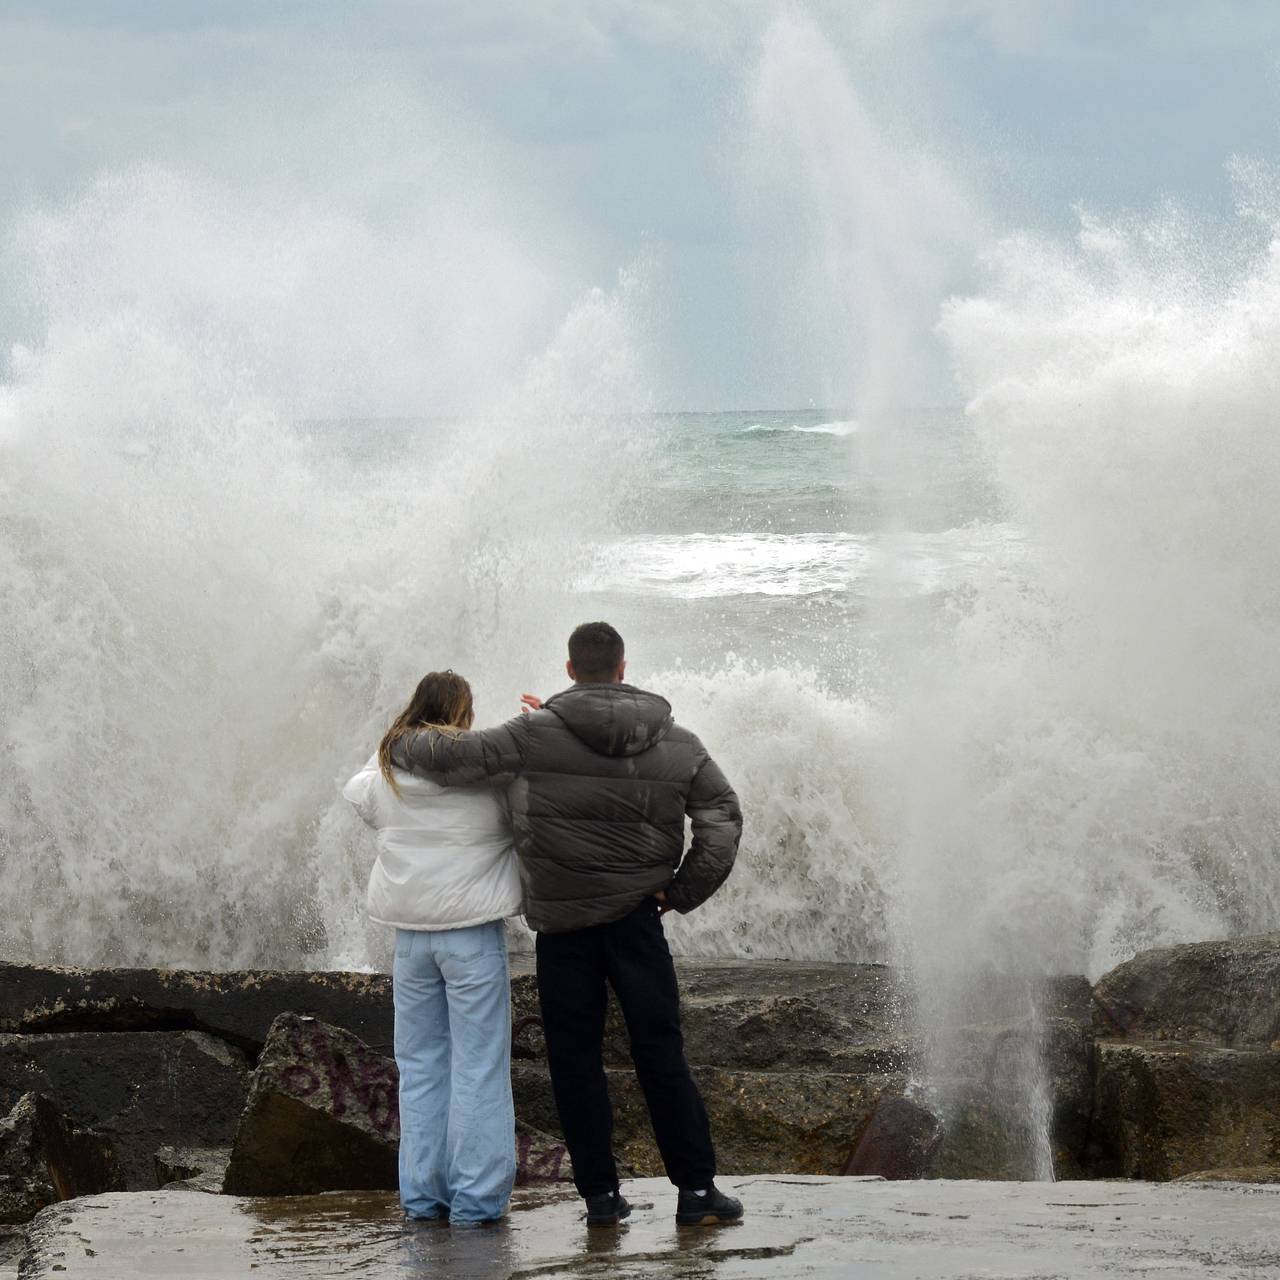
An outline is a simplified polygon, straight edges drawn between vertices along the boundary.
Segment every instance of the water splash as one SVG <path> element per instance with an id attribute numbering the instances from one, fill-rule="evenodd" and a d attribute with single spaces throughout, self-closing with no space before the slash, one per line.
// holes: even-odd
<path id="1" fill-rule="evenodd" d="M 1275 832 L 1280 828 L 1280 671 L 1273 659 L 1280 636 L 1276 478 L 1280 473 L 1274 352 L 1280 318 L 1280 264 L 1265 181 L 1248 171 L 1235 232 L 1207 235 L 1172 213 L 1113 226 L 1085 216 L 1075 246 L 1011 236 L 990 253 L 991 288 L 947 303 L 941 317 L 976 434 L 991 462 L 1004 514 L 1026 537 L 1028 555 L 1015 574 L 979 574 L 953 599 L 950 625 L 917 635 L 881 659 L 882 678 L 871 688 L 885 734 L 876 749 L 877 810 L 890 845 L 889 944 L 916 976 L 930 1081 L 940 1088 L 955 1039 L 971 1023 L 974 998 L 995 975 L 1097 974 L 1144 946 L 1274 928 L 1280 921 Z M 937 167 L 911 159 L 876 122 L 823 37 L 803 19 L 785 18 L 767 37 L 755 94 L 764 120 L 792 146 L 785 171 L 812 197 L 813 249 L 838 308 L 872 315 L 870 336 L 844 325 L 864 389 L 850 398 L 865 430 L 880 432 L 882 469 L 912 466 L 894 442 L 892 402 L 910 402 L 913 319 L 922 303 L 935 307 L 944 273 L 919 266 L 937 262 L 955 184 L 918 182 Z M 1030 1052 L 1006 1083 L 1027 1126 L 1032 1171 L 1049 1172 L 1043 1055 Z M 902 635 L 879 616 L 870 631 Z"/>
<path id="2" fill-rule="evenodd" d="M 0 634 L 0 854 L 7 890 L 0 949 L 6 956 L 79 962 L 213 965 L 367 963 L 377 944 L 357 921 L 368 852 L 334 786 L 361 759 L 425 666 L 450 664 L 477 674 L 482 711 L 496 719 L 509 697 L 554 660 L 576 615 L 565 583 L 610 517 L 632 441 L 619 438 L 620 409 L 634 405 L 633 278 L 581 300 L 522 378 L 431 452 L 363 472 L 293 429 L 280 406 L 296 410 L 300 354 L 290 345 L 316 317 L 313 275 L 361 269 L 327 262 L 339 246 L 303 221 L 280 232 L 281 258 L 257 284 L 243 258 L 262 252 L 258 223 L 171 174 L 103 182 L 65 213 L 40 215 L 14 242 L 48 318 L 44 343 L 14 352 L 0 444 L 0 576 L 6 603 Z"/>

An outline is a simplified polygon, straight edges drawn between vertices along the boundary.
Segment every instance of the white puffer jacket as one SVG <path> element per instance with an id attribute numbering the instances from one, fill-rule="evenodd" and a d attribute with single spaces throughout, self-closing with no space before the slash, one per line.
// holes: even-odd
<path id="1" fill-rule="evenodd" d="M 344 786 L 343 795 L 377 834 L 379 853 L 368 884 L 367 909 L 373 921 L 409 930 L 433 931 L 468 927 L 522 913 L 522 897 L 509 817 L 501 799 L 490 786 L 447 787 L 396 769 L 400 797 L 385 782 L 376 755 Z"/>

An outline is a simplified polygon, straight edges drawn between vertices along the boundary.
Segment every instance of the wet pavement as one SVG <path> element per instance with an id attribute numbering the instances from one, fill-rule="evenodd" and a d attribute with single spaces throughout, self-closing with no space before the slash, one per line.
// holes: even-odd
<path id="1" fill-rule="evenodd" d="M 745 1222 L 725 1228 L 675 1228 L 673 1188 L 654 1178 L 626 1185 L 636 1213 L 623 1229 L 586 1229 L 578 1200 L 560 1190 L 520 1192 L 509 1219 L 499 1226 L 469 1229 L 403 1222 L 393 1196 L 361 1193 L 254 1201 L 179 1190 L 94 1196 L 50 1208 L 36 1222 L 22 1280 L 142 1278 L 302 1280 L 343 1275 L 400 1280 L 441 1275 L 451 1280 L 523 1280 L 538 1277 L 645 1280 L 736 1280 L 751 1277 L 820 1277 L 824 1280 L 957 1280 L 1087 1280 L 1092 1277 L 1237 1278 L 1253 1280 L 1280 1275 L 1280 1187 L 1231 1184 L 909 1182 L 780 1176 L 721 1180 L 747 1203 Z"/>

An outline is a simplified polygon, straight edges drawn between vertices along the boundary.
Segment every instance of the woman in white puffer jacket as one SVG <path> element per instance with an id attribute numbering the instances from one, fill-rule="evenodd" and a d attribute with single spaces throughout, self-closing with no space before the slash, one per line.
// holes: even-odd
<path id="1" fill-rule="evenodd" d="M 406 1214 L 413 1219 L 448 1219 L 459 1225 L 496 1220 L 505 1212 L 516 1173 L 510 1066 L 510 989 L 504 919 L 521 912 L 521 892 L 509 817 L 502 799 L 491 787 L 445 787 L 391 767 L 390 748 L 404 734 L 427 726 L 454 733 L 472 727 L 472 694 L 465 679 L 448 670 L 426 674 L 368 764 L 344 786 L 343 795 L 377 832 L 378 856 L 369 880 L 367 903 L 371 919 L 396 928 L 394 968 L 395 1053 L 400 1075 L 400 1198 Z"/>

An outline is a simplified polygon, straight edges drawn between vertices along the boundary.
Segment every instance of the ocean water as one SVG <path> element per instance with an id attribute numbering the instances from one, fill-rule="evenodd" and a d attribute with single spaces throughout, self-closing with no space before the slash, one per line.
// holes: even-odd
<path id="1" fill-rule="evenodd" d="M 999 515 L 999 503 L 962 408 L 908 410 L 895 419 L 895 463 L 901 467 L 904 446 L 914 455 L 908 482 L 887 466 L 881 439 L 863 432 L 848 411 L 782 410 L 650 414 L 614 419 L 606 428 L 627 442 L 628 453 L 610 526 L 598 535 L 566 584 L 585 614 L 613 619 L 634 642 L 634 660 L 649 671 L 735 663 L 764 670 L 787 664 L 810 669 L 823 687 L 849 693 L 873 680 L 876 663 L 865 630 L 870 615 L 882 627 L 895 617 L 928 627 L 943 604 L 991 568 L 1012 570 L 1022 554 L 1020 534 Z M 299 426 L 311 449 L 360 471 L 373 485 L 400 466 L 424 464 L 455 447 L 468 425 L 443 421 L 343 421 L 311 421 Z M 911 529 L 893 527 L 908 504 L 912 513 Z"/>

